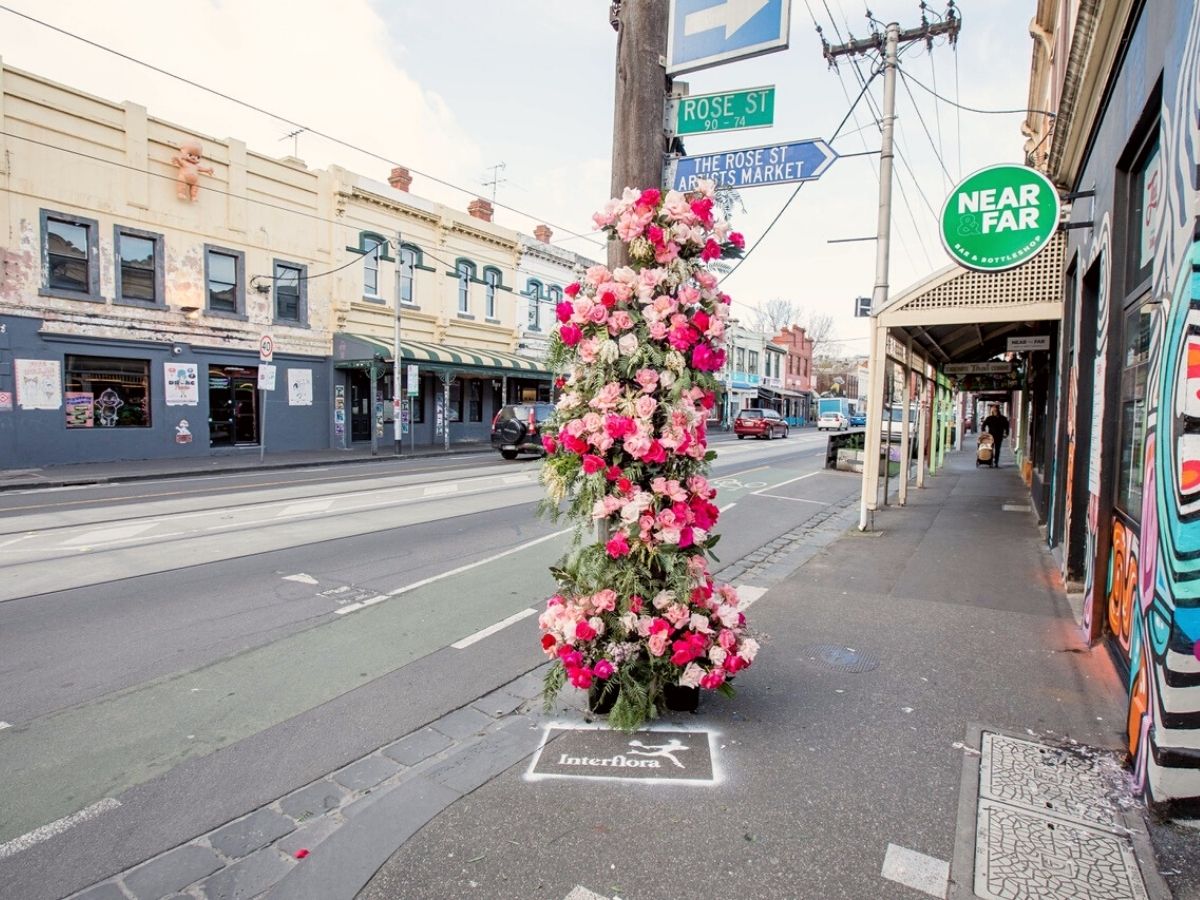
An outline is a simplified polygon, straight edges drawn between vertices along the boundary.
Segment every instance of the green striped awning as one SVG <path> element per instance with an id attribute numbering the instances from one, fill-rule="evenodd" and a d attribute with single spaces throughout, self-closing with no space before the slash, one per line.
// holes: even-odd
<path id="1" fill-rule="evenodd" d="M 458 371 L 466 375 L 524 375 L 528 377 L 549 379 L 552 374 L 544 363 L 507 352 L 429 343 L 411 340 L 400 340 L 403 364 L 416 364 L 422 368 L 437 371 Z M 334 364 L 336 368 L 367 368 L 371 365 L 390 365 L 394 363 L 392 348 L 373 339 L 346 333 L 337 333 L 334 337 Z"/>

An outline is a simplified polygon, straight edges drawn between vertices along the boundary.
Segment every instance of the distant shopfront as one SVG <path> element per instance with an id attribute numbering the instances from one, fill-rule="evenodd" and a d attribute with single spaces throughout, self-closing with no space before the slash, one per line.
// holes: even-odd
<path id="1" fill-rule="evenodd" d="M 372 431 L 381 442 L 394 440 L 395 417 L 399 415 L 403 440 L 419 446 L 490 440 L 490 423 L 505 403 L 551 399 L 552 375 L 542 362 L 508 353 L 406 340 L 401 341 L 401 401 L 397 407 L 392 404 L 394 359 L 390 347 L 365 337 L 340 332 L 334 338 L 335 404 L 333 425 L 335 446 L 372 440 Z M 337 392 L 344 396 L 348 409 L 339 417 Z M 410 382 L 410 374 L 415 371 L 416 379 Z"/>

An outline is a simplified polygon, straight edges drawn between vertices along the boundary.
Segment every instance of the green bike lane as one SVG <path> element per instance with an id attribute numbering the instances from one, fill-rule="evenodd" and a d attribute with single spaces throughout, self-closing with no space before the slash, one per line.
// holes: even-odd
<path id="1" fill-rule="evenodd" d="M 18 852 L 31 831 L 87 810 L 110 805 L 124 791 L 162 775 L 180 764 L 212 753 L 294 717 L 523 612 L 538 609 L 554 587 L 546 567 L 566 549 L 570 534 L 558 532 L 478 560 L 464 554 L 465 564 L 414 586 L 378 585 L 382 599 L 349 614 L 331 616 L 305 630 L 191 670 L 164 676 L 74 707 L 63 709 L 0 733 L 0 778 L 6 786 L 0 808 L 0 858 Z M 746 449 L 718 465 L 714 480 L 726 479 L 717 501 L 728 510 L 721 529 L 737 536 L 724 544 L 753 544 L 791 526 L 796 518 L 819 508 L 799 502 L 773 520 L 762 515 L 763 501 L 750 503 L 751 491 L 782 485 L 809 485 L 814 479 L 795 480 L 813 470 L 816 454 L 797 447 L 763 448 L 769 455 Z"/>

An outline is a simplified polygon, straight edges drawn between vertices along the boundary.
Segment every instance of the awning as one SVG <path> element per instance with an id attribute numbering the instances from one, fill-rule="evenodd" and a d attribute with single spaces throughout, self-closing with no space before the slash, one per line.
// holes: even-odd
<path id="1" fill-rule="evenodd" d="M 553 375 L 544 364 L 536 360 L 501 351 L 429 343 L 411 340 L 400 340 L 402 364 L 416 364 L 424 370 L 460 372 L 465 375 L 499 375 L 518 376 L 548 381 Z M 392 348 L 366 337 L 340 332 L 335 334 L 333 344 L 334 367 L 340 369 L 369 368 L 373 365 L 389 366 L 394 364 Z"/>

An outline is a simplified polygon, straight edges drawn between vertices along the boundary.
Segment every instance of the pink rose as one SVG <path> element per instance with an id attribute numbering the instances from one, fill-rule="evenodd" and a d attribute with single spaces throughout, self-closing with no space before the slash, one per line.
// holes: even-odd
<path id="1" fill-rule="evenodd" d="M 584 641 L 590 641 L 596 637 L 596 630 L 586 621 L 581 621 L 575 624 L 575 636 L 577 640 Z"/>
<path id="2" fill-rule="evenodd" d="M 702 261 L 707 262 L 715 259 L 719 259 L 721 255 L 721 250 L 716 241 L 710 238 L 707 241 L 701 253 L 701 257 Z"/>
<path id="3" fill-rule="evenodd" d="M 581 289 L 581 286 L 579 282 L 574 282 L 564 287 L 564 292 L 568 297 L 575 298 L 579 293 Z"/>
<path id="4" fill-rule="evenodd" d="M 615 672 L 613 665 L 606 659 L 602 659 L 597 662 L 593 668 L 593 673 L 596 678 L 603 680 L 609 679 Z"/>
<path id="5" fill-rule="evenodd" d="M 593 454 L 585 454 L 583 457 L 582 466 L 585 473 L 589 475 L 602 471 L 606 469 L 605 461 L 600 457 Z"/>
<path id="6" fill-rule="evenodd" d="M 565 324 L 569 321 L 574 312 L 574 307 L 569 301 L 561 301 L 556 306 L 556 317 L 558 321 Z"/>
<path id="7" fill-rule="evenodd" d="M 557 442 L 553 436 L 549 435 L 542 435 L 542 444 L 545 451 L 549 454 L 555 453 L 558 447 Z"/>
<path id="8" fill-rule="evenodd" d="M 744 249 L 745 245 L 745 240 L 743 234 L 736 232 L 731 232 L 729 235 L 729 242 L 739 249 Z"/>
<path id="9" fill-rule="evenodd" d="M 564 324 L 560 330 L 560 337 L 564 344 L 572 348 L 579 343 L 582 338 L 582 331 L 577 325 L 571 324 Z"/>
<path id="10" fill-rule="evenodd" d="M 597 304 L 589 310 L 586 317 L 591 322 L 595 324 L 600 324 L 605 323 L 608 317 L 608 309 L 602 304 Z"/>
<path id="11" fill-rule="evenodd" d="M 650 635 L 647 642 L 649 651 L 654 657 L 660 657 L 664 655 L 668 645 L 669 637 L 667 632 L 659 632 Z"/>
<path id="12" fill-rule="evenodd" d="M 620 558 L 626 556 L 630 553 L 630 547 L 624 532 L 618 532 L 615 536 L 608 541 L 606 545 L 606 551 L 609 556 L 614 559 Z"/>
<path id="13" fill-rule="evenodd" d="M 635 378 L 644 393 L 651 393 L 656 389 L 659 379 L 659 375 L 655 370 L 647 368 L 643 368 L 636 373 Z"/>

